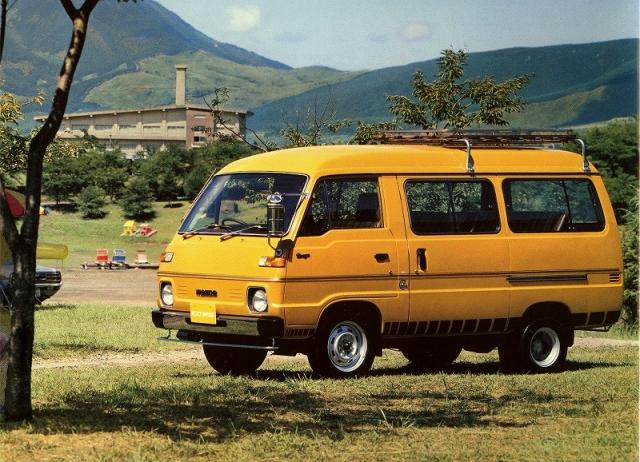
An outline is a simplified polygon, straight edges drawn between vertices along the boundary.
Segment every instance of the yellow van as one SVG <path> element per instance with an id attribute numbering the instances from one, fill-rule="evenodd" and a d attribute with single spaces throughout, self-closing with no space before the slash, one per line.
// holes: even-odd
<path id="1" fill-rule="evenodd" d="M 384 348 L 398 348 L 416 369 L 431 370 L 450 366 L 462 349 L 485 353 L 497 348 L 503 369 L 539 372 L 561 370 L 576 329 L 604 329 L 618 320 L 623 294 L 621 246 L 614 214 L 600 175 L 583 155 L 541 146 L 576 138 L 571 132 L 515 132 L 503 131 L 441 132 L 391 132 L 381 135 L 379 145 L 307 147 L 260 154 L 231 163 L 212 178 L 200 193 L 162 257 L 158 274 L 158 309 L 151 314 L 155 326 L 176 331 L 174 341 L 202 343 L 207 360 L 219 373 L 251 373 L 259 367 L 269 352 L 282 355 L 306 354 L 314 372 L 322 376 L 345 377 L 365 373 Z"/>

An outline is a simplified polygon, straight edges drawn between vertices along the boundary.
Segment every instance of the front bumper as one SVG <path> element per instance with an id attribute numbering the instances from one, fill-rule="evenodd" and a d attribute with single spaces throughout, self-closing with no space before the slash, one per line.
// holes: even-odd
<path id="1" fill-rule="evenodd" d="M 41 302 L 47 299 L 56 294 L 59 290 L 62 284 L 58 283 L 56 284 L 35 284 L 35 291 L 36 299 Z"/>
<path id="2" fill-rule="evenodd" d="M 164 310 L 152 310 L 152 321 L 156 327 L 195 334 L 194 337 L 211 338 L 222 336 L 231 339 L 235 336 L 271 339 L 284 336 L 284 322 L 281 318 L 271 317 L 253 317 L 217 315 L 215 325 L 192 323 L 188 312 Z"/>

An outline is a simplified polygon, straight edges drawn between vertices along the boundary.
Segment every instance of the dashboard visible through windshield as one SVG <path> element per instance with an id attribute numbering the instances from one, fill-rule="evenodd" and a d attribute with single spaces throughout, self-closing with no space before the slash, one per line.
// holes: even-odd
<path id="1" fill-rule="evenodd" d="M 282 195 L 285 208 L 285 229 L 288 230 L 308 177 L 302 175 L 273 173 L 241 173 L 215 176 L 200 196 L 185 219 L 179 231 L 184 236 L 196 234 L 212 234 L 243 233 L 267 235 L 267 201 L 270 194 L 277 193 Z"/>

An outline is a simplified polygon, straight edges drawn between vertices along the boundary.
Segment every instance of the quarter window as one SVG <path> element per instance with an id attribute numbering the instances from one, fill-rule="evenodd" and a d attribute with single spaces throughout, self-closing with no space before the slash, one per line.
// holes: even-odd
<path id="1" fill-rule="evenodd" d="M 589 180 L 505 180 L 504 185 L 504 190 L 509 226 L 513 232 L 522 233 L 564 232 L 587 231 L 601 231 L 604 227 L 604 220 L 594 187 Z"/>
<path id="2" fill-rule="evenodd" d="M 421 180 L 417 181 L 408 181 L 405 186 L 411 228 L 415 234 L 469 234 L 496 233 L 500 227 L 494 190 L 490 182 L 486 181 L 456 181 L 452 180 L 442 181 Z"/>
<path id="3" fill-rule="evenodd" d="M 350 178 L 346 179 L 329 179 L 320 181 L 316 186 L 313 194 L 311 203 L 304 218 L 299 235 L 308 236 L 320 235 L 332 229 L 375 228 L 381 227 L 380 201 L 379 200 L 378 183 L 376 178 Z"/>

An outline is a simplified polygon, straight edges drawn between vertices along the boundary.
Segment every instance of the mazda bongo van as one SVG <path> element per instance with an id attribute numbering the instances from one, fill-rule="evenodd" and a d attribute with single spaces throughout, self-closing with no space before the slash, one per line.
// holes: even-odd
<path id="1" fill-rule="evenodd" d="M 233 162 L 213 176 L 194 203 L 162 257 L 158 273 L 158 309 L 151 314 L 155 326 L 175 332 L 173 340 L 201 344 L 209 364 L 220 373 L 249 373 L 257 370 L 269 352 L 281 355 L 307 354 L 312 370 L 321 376 L 344 377 L 365 373 L 384 348 L 398 348 L 417 370 L 438 370 L 451 364 L 463 349 L 485 353 L 497 348 L 503 369 L 539 372 L 561 370 L 577 329 L 603 329 L 618 321 L 623 292 L 621 247 L 615 217 L 601 177 L 586 156 L 553 148 L 550 144 L 576 138 L 571 132 L 476 131 L 472 132 L 394 132 L 381 135 L 379 145 L 306 147 L 261 154 Z"/>

